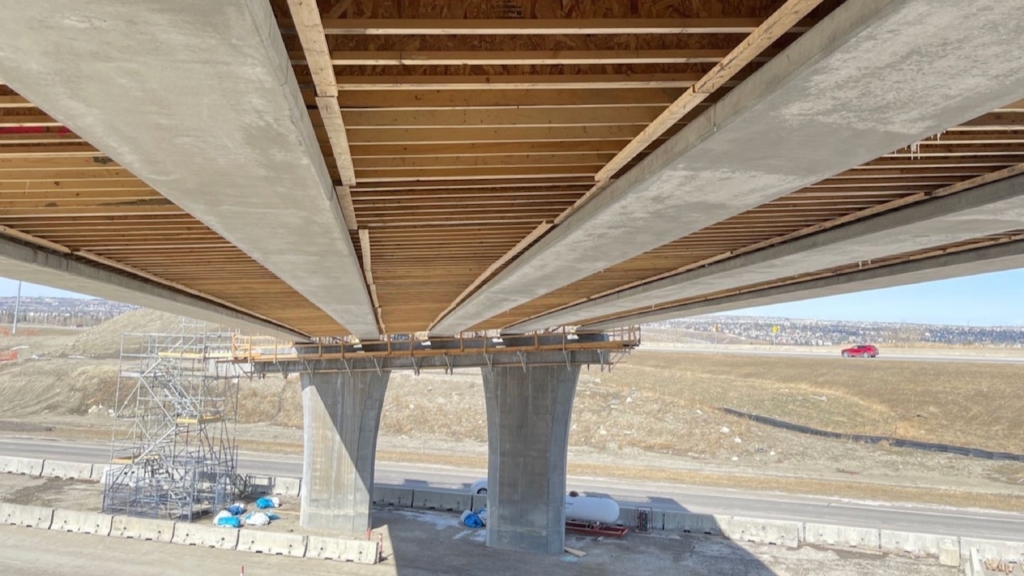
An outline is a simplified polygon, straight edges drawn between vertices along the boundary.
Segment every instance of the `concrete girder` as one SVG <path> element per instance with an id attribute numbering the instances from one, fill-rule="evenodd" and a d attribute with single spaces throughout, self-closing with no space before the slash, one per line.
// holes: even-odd
<path id="1" fill-rule="evenodd" d="M 1024 95 L 1024 59 L 1005 58 L 1007 54 L 1024 52 L 1024 11 L 1002 0 L 983 0 L 966 4 L 958 0 L 858 0 L 841 6 L 618 180 L 613 182 L 438 323 L 433 332 L 440 335 L 458 333 L 493 316 L 686 235 L 990 111 Z"/>
<path id="2" fill-rule="evenodd" d="M 581 331 L 607 330 L 622 326 L 686 317 L 850 293 L 1008 270 L 1024 267 L 1024 240 L 972 250 L 949 254 L 788 285 L 681 305 L 589 324 L 581 327 Z"/>
<path id="3" fill-rule="evenodd" d="M 586 320 L 674 301 L 758 284 L 776 279 L 825 270 L 843 265 L 864 262 L 1024 228 L 1024 176 L 1016 176 L 948 196 L 914 205 L 719 262 L 660 280 L 578 304 L 507 328 L 510 333 L 531 332 L 555 325 L 578 324 Z"/>
<path id="4" fill-rule="evenodd" d="M 4 277 L 40 284 L 198 319 L 225 325 L 242 327 L 248 330 L 290 340 L 306 340 L 308 336 L 287 328 L 202 299 L 167 288 L 123 275 L 60 255 L 32 248 L 0 238 L 0 272 Z"/>
<path id="5" fill-rule="evenodd" d="M 357 336 L 364 339 L 378 339 L 379 330 L 355 252 L 272 10 L 268 0 L 177 1 L 141 0 L 133 2 L 58 0 L 1 0 L 0 9 L 0 75 L 14 89 L 259 262 Z"/>

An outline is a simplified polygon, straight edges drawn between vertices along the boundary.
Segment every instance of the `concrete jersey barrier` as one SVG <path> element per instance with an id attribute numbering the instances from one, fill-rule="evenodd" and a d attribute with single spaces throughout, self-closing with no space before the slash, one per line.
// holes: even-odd
<path id="1" fill-rule="evenodd" d="M 42 471 L 44 461 L 39 459 L 26 458 L 16 457 L 0 456 L 0 472 L 5 473 L 20 474 L 32 476 L 40 476 Z"/>
<path id="2" fill-rule="evenodd" d="M 261 553 L 269 555 L 282 555 L 302 558 L 306 555 L 307 537 L 299 534 L 242 528 L 238 532 L 237 550 L 242 551 Z"/>
<path id="3" fill-rule="evenodd" d="M 736 517 L 718 517 L 723 534 L 733 540 L 765 544 L 770 544 L 794 548 L 798 547 L 803 538 L 802 534 L 803 524 L 798 522 L 770 520 L 764 520 Z"/>
<path id="4" fill-rule="evenodd" d="M 366 564 L 376 564 L 379 557 L 378 543 L 373 541 L 350 540 L 310 535 L 307 539 L 306 557 Z"/>
<path id="5" fill-rule="evenodd" d="M 883 551 L 907 553 L 916 556 L 927 556 L 938 557 L 942 548 L 961 548 L 957 537 L 889 530 L 881 529 L 880 534 L 880 547 Z"/>
<path id="6" fill-rule="evenodd" d="M 175 527 L 172 538 L 172 543 L 201 547 L 205 547 L 229 550 L 236 550 L 239 538 L 239 530 L 232 528 L 186 523 L 177 523 Z"/>
<path id="7" fill-rule="evenodd" d="M 114 516 L 110 535 L 123 538 L 171 543 L 176 522 L 168 520 L 163 520 L 122 516 Z"/>
<path id="8" fill-rule="evenodd" d="M 53 521 L 50 528 L 51 530 L 107 536 L 110 535 L 113 517 L 106 514 L 80 511 L 56 509 L 53 514 Z"/>
<path id="9" fill-rule="evenodd" d="M 43 529 L 50 529 L 53 520 L 54 510 L 49 508 L 33 506 L 0 503 L 0 524 L 14 525 L 18 526 Z"/>
<path id="10" fill-rule="evenodd" d="M 804 529 L 804 542 L 811 544 L 875 550 L 880 550 L 880 529 L 849 527 L 815 523 L 806 523 Z"/>
<path id="11" fill-rule="evenodd" d="M 52 477 L 68 479 L 91 479 L 94 465 L 90 464 L 49 460 L 44 460 L 41 470 L 41 475 L 45 477 Z"/>
<path id="12" fill-rule="evenodd" d="M 410 491 L 411 507 L 415 508 L 456 512 L 461 512 L 465 510 L 470 509 L 474 506 L 474 499 L 470 494 L 457 492 L 447 492 L 427 490 Z M 404 499 L 399 496 L 399 500 Z"/>

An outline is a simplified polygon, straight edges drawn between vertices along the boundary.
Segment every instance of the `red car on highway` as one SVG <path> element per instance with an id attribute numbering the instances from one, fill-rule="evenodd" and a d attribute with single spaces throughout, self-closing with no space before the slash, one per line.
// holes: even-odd
<path id="1" fill-rule="evenodd" d="M 840 353 L 844 357 L 852 357 L 873 358 L 878 356 L 879 350 L 874 345 L 864 344 L 860 344 L 844 349 Z"/>

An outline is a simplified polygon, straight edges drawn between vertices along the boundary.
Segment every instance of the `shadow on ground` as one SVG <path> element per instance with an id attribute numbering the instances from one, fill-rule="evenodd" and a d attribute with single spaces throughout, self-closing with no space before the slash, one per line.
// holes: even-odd
<path id="1" fill-rule="evenodd" d="M 470 529 L 460 524 L 458 514 L 387 508 L 374 510 L 373 524 L 376 532 L 385 534 L 384 563 L 401 576 L 452 575 L 473 575 L 506 576 L 526 574 L 609 575 L 648 573 L 657 574 L 716 576 L 771 576 L 777 574 L 749 551 L 725 538 L 700 534 L 663 534 L 646 535 L 631 533 L 622 538 L 595 537 L 566 534 L 566 546 L 585 552 L 586 556 L 579 558 L 567 553 L 552 556 L 492 549 L 485 546 L 486 529 Z M 674 510 L 686 510 L 672 500 Z"/>

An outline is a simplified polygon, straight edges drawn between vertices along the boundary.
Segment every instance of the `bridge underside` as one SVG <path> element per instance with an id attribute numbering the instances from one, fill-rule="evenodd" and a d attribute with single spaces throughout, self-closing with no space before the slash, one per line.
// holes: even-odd
<path id="1" fill-rule="evenodd" d="M 165 308 L 185 312 L 181 302 L 294 338 L 354 335 L 367 342 L 388 334 L 427 332 L 438 336 L 485 330 L 522 333 L 562 326 L 613 326 L 710 302 L 724 310 L 736 296 L 828 278 L 840 285 L 858 272 L 1015 242 L 1023 231 L 1018 178 L 1024 150 L 1024 63 L 1007 55 L 1021 52 L 1020 13 L 1003 2 L 780 0 L 626 4 L 614 2 L 467 3 L 455 14 L 445 2 L 347 2 L 296 0 L 161 3 L 41 3 L 11 0 L 0 31 L 0 236 L 113 281 L 84 283 L 53 267 L 45 274 L 7 265 L 2 273 L 126 301 L 123 279 L 158 289 Z M 889 283 L 912 278 L 888 273 Z"/>

